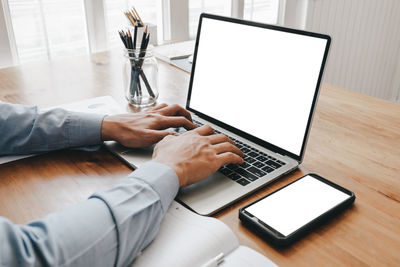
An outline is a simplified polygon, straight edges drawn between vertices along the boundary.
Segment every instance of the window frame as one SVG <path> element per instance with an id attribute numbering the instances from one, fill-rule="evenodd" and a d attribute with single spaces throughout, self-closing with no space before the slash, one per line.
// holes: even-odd
<path id="1" fill-rule="evenodd" d="M 157 0 L 157 32 L 159 43 L 179 41 L 184 41 L 189 39 L 189 4 L 188 0 Z M 93 53 L 108 50 L 109 46 L 107 35 L 106 13 L 104 0 L 83 0 L 88 40 L 89 53 Z M 6 37 L 4 42 L 0 43 L 1 50 L 0 55 L 6 62 L 0 62 L 0 67 L 4 65 L 8 66 L 19 64 L 18 52 L 8 3 L 8 0 L 3 0 L 0 9 L 0 29 L 5 27 L 7 29 L 0 32 L 1 37 Z M 298 7 L 297 1 L 283 0 L 279 0 L 278 22 L 279 26 L 287 23 L 290 25 L 294 23 L 288 15 L 285 19 L 284 13 L 288 13 L 293 14 L 294 10 Z M 244 15 L 245 0 L 230 0 L 231 17 L 243 19 Z M 305 8 L 309 0 L 299 0 Z M 305 19 L 306 13 L 301 19 Z"/>

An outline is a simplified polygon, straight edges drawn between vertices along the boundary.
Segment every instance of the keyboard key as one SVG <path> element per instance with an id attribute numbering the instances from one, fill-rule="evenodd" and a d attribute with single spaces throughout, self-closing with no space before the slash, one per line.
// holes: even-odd
<path id="1" fill-rule="evenodd" d="M 193 120 L 193 123 L 197 126 L 203 126 L 203 123 L 199 122 L 200 121 Z"/>
<path id="2" fill-rule="evenodd" d="M 254 181 L 258 179 L 258 177 L 252 174 L 244 169 L 240 168 L 238 168 L 238 169 L 234 171 L 238 173 L 241 175 L 251 181 Z"/>
<path id="3" fill-rule="evenodd" d="M 242 150 L 243 153 L 247 153 L 251 151 L 250 150 L 248 147 L 244 147 Z"/>
<path id="4" fill-rule="evenodd" d="M 229 177 L 229 178 L 235 181 L 236 180 L 240 179 L 242 177 L 240 175 L 234 172 L 233 172 L 227 176 Z"/>
<path id="5" fill-rule="evenodd" d="M 266 164 L 275 168 L 276 169 L 282 166 L 278 163 L 274 161 L 270 160 L 269 159 L 266 163 L 265 161 Z"/>
<path id="6" fill-rule="evenodd" d="M 256 158 L 258 160 L 262 162 L 264 162 L 268 160 L 268 158 L 263 156 L 260 156 Z"/>
<path id="7" fill-rule="evenodd" d="M 253 151 L 250 152 L 246 154 L 249 155 L 247 156 L 254 157 L 255 158 L 259 156 L 259 154 Z"/>
<path id="8" fill-rule="evenodd" d="M 248 157 L 246 157 L 244 158 L 245 162 L 246 162 L 251 164 L 256 161 L 254 158 Z"/>
<path id="9" fill-rule="evenodd" d="M 267 166 L 265 164 L 259 161 L 255 161 L 255 162 L 251 164 L 258 168 L 261 168 Z"/>
<path id="10" fill-rule="evenodd" d="M 225 166 L 231 170 L 234 170 L 240 167 L 238 166 L 240 165 L 234 164 L 229 164 Z"/>
<path id="11" fill-rule="evenodd" d="M 268 173 L 272 172 L 273 171 L 275 170 L 269 166 L 265 166 L 267 167 L 263 167 L 262 170 Z"/>
<path id="12" fill-rule="evenodd" d="M 245 161 L 244 163 L 240 165 L 241 167 L 245 169 L 251 166 L 250 164 Z"/>
<path id="13" fill-rule="evenodd" d="M 236 182 L 243 186 L 245 186 L 250 183 L 249 181 L 243 178 L 236 180 Z"/>
<path id="14" fill-rule="evenodd" d="M 247 171 L 248 171 L 255 175 L 259 177 L 261 177 L 267 174 L 268 173 L 263 172 L 262 170 L 258 169 L 253 166 L 247 169 Z"/>
<path id="15" fill-rule="evenodd" d="M 220 169 L 219 171 L 227 176 L 232 176 L 231 179 L 238 179 L 242 181 L 240 182 L 236 181 L 242 185 L 246 185 L 250 182 L 245 179 L 239 179 L 240 176 L 232 171 L 235 171 L 239 173 L 249 180 L 253 181 L 264 175 L 265 175 L 264 171 L 265 172 L 269 173 L 280 167 L 286 163 L 279 160 L 244 143 L 232 137 L 230 137 L 235 143 L 238 148 L 242 150 L 245 155 L 244 157 L 245 163 L 239 166 L 240 165 L 230 164 Z M 193 123 L 199 127 L 204 125 L 204 124 L 193 119 Z M 221 132 L 214 129 L 214 133 L 220 134 Z M 245 170 L 251 168 L 253 174 Z M 181 128 L 179 132 L 183 132 L 183 128 Z M 254 165 L 256 167 L 252 167 L 250 164 Z M 265 164 L 270 165 L 266 166 Z"/>
<path id="16" fill-rule="evenodd" d="M 229 169 L 224 167 L 224 168 L 219 169 L 219 173 L 220 172 L 223 174 L 227 176 L 232 173 L 232 170 Z"/>

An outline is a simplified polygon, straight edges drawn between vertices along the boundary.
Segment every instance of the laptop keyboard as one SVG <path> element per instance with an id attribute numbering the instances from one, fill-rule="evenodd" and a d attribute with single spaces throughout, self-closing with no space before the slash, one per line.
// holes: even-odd
<path id="1" fill-rule="evenodd" d="M 234 164 L 230 164 L 226 165 L 219 169 L 219 171 L 234 181 L 243 186 L 245 186 L 253 182 L 267 174 L 270 173 L 283 166 L 285 163 L 263 152 L 228 135 L 227 136 L 233 140 L 238 148 L 241 149 L 244 154 L 244 162 L 242 165 Z M 197 126 L 201 126 L 203 125 L 200 121 L 193 120 L 193 123 Z M 214 129 L 214 133 L 220 134 L 221 132 Z"/>

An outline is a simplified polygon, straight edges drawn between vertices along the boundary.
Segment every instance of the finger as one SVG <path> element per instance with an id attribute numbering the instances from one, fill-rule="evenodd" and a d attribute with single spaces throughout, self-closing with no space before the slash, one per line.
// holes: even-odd
<path id="1" fill-rule="evenodd" d="M 192 131 L 197 133 L 198 133 L 198 134 L 203 136 L 210 135 L 214 134 L 214 132 L 212 128 L 210 128 L 212 127 L 208 125 L 204 125 L 202 126 L 197 128 Z"/>
<path id="2" fill-rule="evenodd" d="M 194 124 L 186 118 L 184 117 L 164 117 L 163 120 L 162 125 L 164 129 L 166 129 L 172 127 L 178 128 L 179 127 L 183 127 L 188 130 L 191 130 L 196 128 L 196 125 Z"/>
<path id="3" fill-rule="evenodd" d="M 158 105 L 155 107 L 151 109 L 151 111 L 155 111 L 159 110 L 168 106 L 167 104 L 163 103 L 159 105 Z"/>
<path id="4" fill-rule="evenodd" d="M 216 135 L 211 135 L 207 137 L 210 141 L 211 144 L 216 144 L 224 142 L 229 142 L 233 144 L 235 143 L 230 139 L 230 138 L 223 134 L 214 134 Z"/>
<path id="5" fill-rule="evenodd" d="M 231 152 L 228 152 L 224 153 L 217 155 L 217 159 L 219 162 L 221 166 L 228 164 L 241 164 L 244 162 L 243 158 L 236 154 Z"/>
<path id="6" fill-rule="evenodd" d="M 239 148 L 232 144 L 228 142 L 222 142 L 224 143 L 220 143 L 213 146 L 213 148 L 217 154 L 223 154 L 221 153 L 231 152 L 236 154 L 243 158 L 244 154 Z"/>
<path id="7" fill-rule="evenodd" d="M 159 113 L 166 116 L 183 116 L 187 118 L 188 120 L 192 121 L 192 118 L 189 112 L 185 109 L 178 105 L 170 105 L 172 106 L 167 106 L 163 108 L 158 110 Z"/>
<path id="8" fill-rule="evenodd" d="M 152 130 L 148 130 L 148 135 L 154 143 L 156 143 L 160 141 L 167 136 L 179 136 L 179 134 L 175 132 L 167 131 Z"/>

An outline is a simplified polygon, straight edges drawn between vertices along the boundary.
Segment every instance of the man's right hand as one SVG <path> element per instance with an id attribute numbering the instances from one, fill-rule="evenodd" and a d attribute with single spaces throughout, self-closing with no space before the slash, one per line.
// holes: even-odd
<path id="1" fill-rule="evenodd" d="M 226 164 L 243 164 L 243 152 L 234 145 L 233 141 L 223 134 L 215 134 L 210 126 L 206 125 L 177 136 L 168 135 L 156 145 L 153 155 L 153 160 L 157 162 L 165 164 L 169 166 L 176 172 L 181 186 L 186 186 L 199 181 L 207 177 L 216 171 L 222 166 Z"/>

